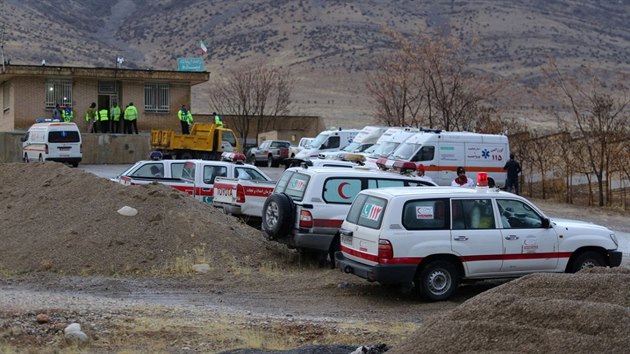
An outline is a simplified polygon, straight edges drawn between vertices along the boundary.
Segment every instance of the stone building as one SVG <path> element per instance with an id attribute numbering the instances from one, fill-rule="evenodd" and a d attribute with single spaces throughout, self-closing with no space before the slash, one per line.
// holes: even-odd
<path id="1" fill-rule="evenodd" d="M 33 124 L 36 118 L 50 118 L 56 104 L 73 106 L 74 119 L 82 132 L 86 132 L 88 127 L 85 118 L 86 110 L 93 101 L 99 107 L 109 107 L 114 101 L 123 108 L 131 101 L 138 108 L 138 129 L 144 131 L 155 129 L 180 129 L 176 114 L 183 103 L 190 107 L 192 86 L 208 81 L 209 72 L 187 72 L 156 70 L 138 70 L 114 68 L 95 68 L 56 66 L 5 65 L 0 71 L 0 131 L 26 130 Z"/>

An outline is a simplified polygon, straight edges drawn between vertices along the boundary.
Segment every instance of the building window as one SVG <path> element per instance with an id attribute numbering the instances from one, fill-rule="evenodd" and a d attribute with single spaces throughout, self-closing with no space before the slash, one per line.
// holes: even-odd
<path id="1" fill-rule="evenodd" d="M 169 85 L 162 83 L 145 83 L 145 104 L 144 108 L 145 112 L 169 113 Z"/>
<path id="2" fill-rule="evenodd" d="M 10 97 L 10 83 L 6 82 L 2 84 L 2 90 L 3 94 L 2 105 L 3 111 L 5 111 L 9 110 L 10 106 L 9 107 Z"/>
<path id="3" fill-rule="evenodd" d="M 72 106 L 72 80 L 56 79 L 48 79 L 45 86 L 46 92 L 45 108 L 54 108 L 58 103 L 62 106 Z"/>

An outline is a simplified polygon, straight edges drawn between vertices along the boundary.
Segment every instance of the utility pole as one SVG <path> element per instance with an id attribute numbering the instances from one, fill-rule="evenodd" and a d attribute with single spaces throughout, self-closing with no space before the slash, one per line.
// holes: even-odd
<path id="1" fill-rule="evenodd" d="M 5 70 L 5 65 L 4 46 L 4 40 L 5 30 L 5 26 L 3 23 L 2 27 L 2 31 L 0 35 L 0 58 L 2 62 L 2 71 L 4 74 Z"/>

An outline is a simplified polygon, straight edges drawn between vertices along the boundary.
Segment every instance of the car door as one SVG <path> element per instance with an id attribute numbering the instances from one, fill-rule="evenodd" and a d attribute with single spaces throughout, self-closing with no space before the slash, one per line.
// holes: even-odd
<path id="1" fill-rule="evenodd" d="M 452 218 L 451 231 L 452 249 L 454 253 L 460 257 L 466 270 L 467 276 L 473 277 L 499 274 L 503 263 L 503 233 L 498 227 L 493 205 L 491 198 L 476 198 L 460 199 L 452 198 L 451 203 L 451 212 Z"/>
<path id="2" fill-rule="evenodd" d="M 520 200 L 506 199 L 497 199 L 496 203 L 500 214 L 501 229 L 504 245 L 504 260 L 501 272 L 508 273 L 526 273 L 534 271 L 547 271 L 554 270 L 558 264 L 558 239 L 557 234 L 553 228 L 543 228 L 543 216 L 539 215 L 535 210 L 526 203 Z"/>

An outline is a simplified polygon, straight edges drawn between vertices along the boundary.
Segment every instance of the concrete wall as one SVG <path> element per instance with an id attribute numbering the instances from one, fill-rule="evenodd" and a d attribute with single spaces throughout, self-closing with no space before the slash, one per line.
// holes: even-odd
<path id="1" fill-rule="evenodd" d="M 86 164 L 129 164 L 134 163 L 139 160 L 147 159 L 151 151 L 150 144 L 150 134 L 129 135 L 113 134 L 86 134 L 82 134 L 83 146 L 83 159 L 81 163 Z M 0 162 L 17 162 L 22 161 L 21 156 L 21 143 L 20 139 L 26 132 L 0 132 Z"/>

